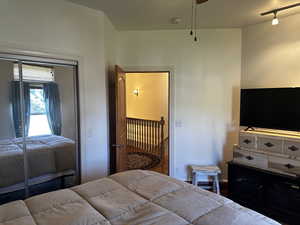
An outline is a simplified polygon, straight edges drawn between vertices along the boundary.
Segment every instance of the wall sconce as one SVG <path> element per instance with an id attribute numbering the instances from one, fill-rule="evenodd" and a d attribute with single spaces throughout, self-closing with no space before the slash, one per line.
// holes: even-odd
<path id="1" fill-rule="evenodd" d="M 133 93 L 135 96 L 139 96 L 139 91 L 140 93 L 139 88 L 138 88 L 134 90 Z"/>

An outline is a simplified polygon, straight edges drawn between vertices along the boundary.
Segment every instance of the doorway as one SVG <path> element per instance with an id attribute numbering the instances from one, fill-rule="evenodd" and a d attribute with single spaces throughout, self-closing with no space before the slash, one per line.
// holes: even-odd
<path id="1" fill-rule="evenodd" d="M 169 175 L 169 125 L 170 77 L 169 71 L 145 72 L 126 72 L 116 66 L 115 84 L 115 129 L 115 139 L 111 148 L 111 173 L 127 170 L 139 169 L 150 170 Z"/>

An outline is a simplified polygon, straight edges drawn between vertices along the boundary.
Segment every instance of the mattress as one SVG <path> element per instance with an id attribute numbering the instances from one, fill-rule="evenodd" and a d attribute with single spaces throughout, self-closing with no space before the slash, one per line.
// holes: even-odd
<path id="1" fill-rule="evenodd" d="M 75 170 L 75 148 L 75 143 L 70 139 L 59 136 L 51 135 L 46 135 L 44 136 L 30 137 L 26 138 L 26 145 L 28 160 L 28 166 L 29 178 L 39 177 L 48 174 L 54 174 L 69 170 Z M 5 140 L 0 141 L 0 188 L 7 187 L 24 182 L 24 165 L 23 142 L 23 138 L 15 138 L 17 139 Z"/>
<path id="2" fill-rule="evenodd" d="M 280 224 L 258 213 L 237 204 L 226 198 L 191 185 L 154 172 L 137 170 L 133 170 L 120 173 L 75 187 L 45 194 L 33 197 L 23 201 L 18 201 L 0 206 L 0 224 L 29 225 L 154 225 L 241 225 L 278 225 Z"/>

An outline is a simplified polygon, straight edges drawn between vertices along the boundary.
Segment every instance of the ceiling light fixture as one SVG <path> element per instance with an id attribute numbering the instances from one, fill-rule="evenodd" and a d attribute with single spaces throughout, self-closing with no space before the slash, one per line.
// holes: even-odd
<path id="1" fill-rule="evenodd" d="M 274 17 L 272 21 L 272 25 L 275 26 L 273 25 L 278 25 L 279 23 L 279 19 L 277 17 L 277 12 L 274 12 Z"/>
<path id="2" fill-rule="evenodd" d="M 193 36 L 194 36 L 194 41 L 196 42 L 198 41 L 197 32 L 197 6 L 200 4 L 207 2 L 209 0 L 192 0 L 192 5 L 191 22 L 191 28 L 190 35 Z"/>
<path id="3" fill-rule="evenodd" d="M 279 24 L 279 20 L 277 16 L 277 14 L 278 12 L 286 10 L 300 6 L 300 3 L 295 3 L 297 4 L 294 4 L 287 6 L 275 9 L 262 13 L 261 12 L 261 16 L 269 15 L 270 14 L 274 14 L 274 17 L 272 21 L 272 25 L 277 25 Z"/>

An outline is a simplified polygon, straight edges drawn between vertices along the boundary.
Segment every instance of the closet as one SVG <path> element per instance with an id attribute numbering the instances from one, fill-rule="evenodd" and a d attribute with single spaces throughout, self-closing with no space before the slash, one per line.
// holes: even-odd
<path id="1" fill-rule="evenodd" d="M 69 187 L 78 184 L 80 180 L 80 151 L 78 95 L 78 65 L 76 61 L 41 58 L 29 56 L 6 54 L 0 54 L 0 204 L 30 197 L 34 195 Z"/>

